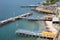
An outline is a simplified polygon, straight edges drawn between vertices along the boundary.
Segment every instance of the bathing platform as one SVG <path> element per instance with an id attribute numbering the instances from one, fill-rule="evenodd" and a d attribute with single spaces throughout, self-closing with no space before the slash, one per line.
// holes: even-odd
<path id="1" fill-rule="evenodd" d="M 39 6 L 40 5 L 30 5 L 26 6 L 19 6 L 22 8 L 35 8 Z"/>
<path id="2" fill-rule="evenodd" d="M 46 8 L 40 7 L 35 7 L 37 8 L 32 8 L 31 10 L 39 13 L 46 14 L 55 14 L 54 11 L 55 10 L 50 10 Z"/>
<path id="3" fill-rule="evenodd" d="M 14 17 L 6 19 L 7 20 L 0 21 L 0 25 L 2 25 L 15 21 L 20 19 L 25 18 L 33 14 L 31 13 L 28 13 L 24 14 Z"/>
<path id="4" fill-rule="evenodd" d="M 41 38 L 48 39 L 53 39 L 53 38 L 42 36 L 41 33 L 37 32 L 36 32 L 25 30 L 18 29 L 16 32 L 16 33 L 18 36 L 29 37 Z"/>
<path id="5" fill-rule="evenodd" d="M 32 18 L 34 19 L 28 18 L 26 19 L 29 21 L 52 21 L 52 19 L 51 19 L 39 18 L 40 19 L 36 18 Z"/>
<path id="6" fill-rule="evenodd" d="M 45 16 L 37 18 L 32 18 L 34 17 L 30 18 L 27 18 L 29 22 L 30 21 L 52 21 L 52 17 L 48 15 L 46 16 Z"/>

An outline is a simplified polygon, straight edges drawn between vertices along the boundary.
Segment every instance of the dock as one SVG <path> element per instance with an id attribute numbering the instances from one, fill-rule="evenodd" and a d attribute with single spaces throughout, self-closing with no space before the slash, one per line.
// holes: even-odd
<path id="1" fill-rule="evenodd" d="M 32 18 L 34 19 L 28 18 L 26 19 L 29 21 L 52 21 L 52 19 L 51 19 L 39 18 L 40 19 L 36 18 Z"/>
<path id="2" fill-rule="evenodd" d="M 43 38 L 46 39 L 44 38 L 49 39 L 53 39 L 53 38 L 42 36 L 41 33 L 37 32 L 30 31 L 26 30 L 18 29 L 16 32 L 16 33 L 18 36 L 22 36 L 29 37 L 27 36 L 31 37 L 42 38 Z"/>
<path id="3" fill-rule="evenodd" d="M 35 8 L 39 6 L 40 5 L 30 5 L 26 6 L 19 6 L 22 8 Z"/>
<path id="4" fill-rule="evenodd" d="M 49 15 L 44 16 L 39 18 L 27 18 L 29 22 L 30 21 L 52 21 L 52 17 Z"/>
<path id="5" fill-rule="evenodd" d="M 30 10 L 37 12 L 45 14 L 54 14 L 54 10 L 51 10 L 47 8 L 39 7 L 35 7 L 37 8 L 33 8 Z"/>
<path id="6" fill-rule="evenodd" d="M 0 21 L 0 25 L 3 25 L 8 23 L 13 22 L 20 19 L 25 18 L 33 14 L 31 13 L 27 13 L 14 17 L 6 19 L 7 20 Z"/>

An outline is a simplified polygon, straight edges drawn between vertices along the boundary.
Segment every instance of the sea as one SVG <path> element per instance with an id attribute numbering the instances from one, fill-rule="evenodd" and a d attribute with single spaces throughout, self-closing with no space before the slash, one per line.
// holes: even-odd
<path id="1" fill-rule="evenodd" d="M 29 21 L 27 19 L 21 19 L 14 22 L 8 23 L 8 24 L 2 26 L 0 26 L 0 40 L 40 40 L 41 39 L 33 38 L 33 37 L 20 37 L 16 35 L 16 30 L 18 30 L 18 29 L 29 30 L 29 31 L 40 32 L 43 31 L 44 28 L 43 28 L 43 26 L 42 26 L 43 24 L 41 23 L 41 21 Z M 37 5 L 39 2 L 42 2 L 43 0 L 0 0 L 0 21 L 8 19 L 8 18 L 15 17 L 15 16 L 21 15 L 21 14 L 28 13 L 28 12 L 32 12 L 34 14 L 28 18 L 41 18 L 42 16 L 44 16 L 43 14 L 41 14 L 31 11 L 31 8 L 22 8 L 20 6 L 24 6 L 24 5 L 27 6 L 27 5 Z M 41 25 L 42 24 L 42 25 Z"/>

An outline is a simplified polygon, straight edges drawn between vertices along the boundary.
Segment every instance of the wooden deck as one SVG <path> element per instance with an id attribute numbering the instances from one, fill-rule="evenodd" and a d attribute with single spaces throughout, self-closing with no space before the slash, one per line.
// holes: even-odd
<path id="1" fill-rule="evenodd" d="M 20 29 L 16 31 L 16 33 L 18 36 L 22 36 L 29 37 L 27 36 L 32 37 L 39 38 L 50 39 L 54 39 L 51 37 L 42 36 L 41 33 L 30 31 L 26 30 L 22 30 Z"/>
<path id="2" fill-rule="evenodd" d="M 50 10 L 45 8 L 39 7 L 34 8 L 30 9 L 37 12 L 41 12 L 49 14 L 54 14 L 54 10 Z"/>

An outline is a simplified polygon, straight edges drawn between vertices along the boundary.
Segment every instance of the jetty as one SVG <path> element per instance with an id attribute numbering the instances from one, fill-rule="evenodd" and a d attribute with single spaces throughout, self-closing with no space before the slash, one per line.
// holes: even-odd
<path id="1" fill-rule="evenodd" d="M 44 16 L 39 18 L 27 18 L 29 22 L 30 21 L 52 21 L 52 17 L 49 15 Z"/>
<path id="2" fill-rule="evenodd" d="M 50 19 L 28 19 L 28 21 L 53 21 Z"/>
<path id="3" fill-rule="evenodd" d="M 29 37 L 27 36 L 32 37 L 40 38 L 49 39 L 54 39 L 51 37 L 42 36 L 41 33 L 37 32 L 30 31 L 26 30 L 18 29 L 16 32 L 16 33 L 18 36 L 22 36 Z"/>
<path id="4" fill-rule="evenodd" d="M 48 19 L 42 18 L 27 18 L 28 21 L 52 21 L 52 18 Z"/>
<path id="5" fill-rule="evenodd" d="M 51 8 L 46 7 L 38 6 L 40 7 L 33 8 L 30 10 L 37 12 L 45 14 L 54 14 L 56 12 Z"/>
<path id="6" fill-rule="evenodd" d="M 3 25 L 8 23 L 13 22 L 20 19 L 25 18 L 33 14 L 31 13 L 27 13 L 14 17 L 6 19 L 7 20 L 0 21 L 0 25 Z"/>
<path id="7" fill-rule="evenodd" d="M 60 24 L 60 21 L 53 21 L 53 23 Z"/>
<path id="8" fill-rule="evenodd" d="M 39 6 L 40 5 L 30 5 L 26 6 L 19 6 L 22 8 L 35 8 Z"/>

